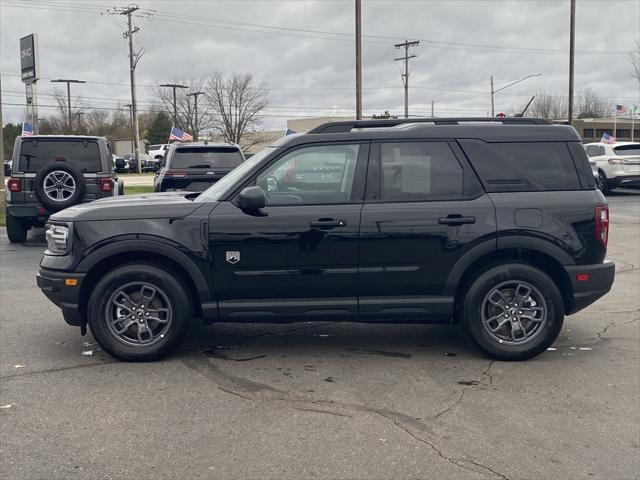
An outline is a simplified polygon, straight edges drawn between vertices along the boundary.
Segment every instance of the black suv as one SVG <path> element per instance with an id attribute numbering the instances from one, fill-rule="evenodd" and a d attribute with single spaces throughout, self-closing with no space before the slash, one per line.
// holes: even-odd
<path id="1" fill-rule="evenodd" d="M 303 135 L 285 137 L 251 158 L 201 194 L 167 193 L 101 201 L 68 209 L 50 218 L 48 244 L 38 276 L 38 286 L 63 311 L 66 321 L 85 330 L 87 322 L 100 346 L 115 356 L 129 360 L 155 360 L 174 350 L 187 334 L 193 315 L 207 322 L 284 322 L 306 320 L 460 323 L 477 345 L 493 358 L 525 359 L 543 352 L 558 336 L 565 316 L 583 309 L 610 290 L 614 277 L 614 263 L 605 260 L 609 223 L 607 201 L 598 190 L 578 134 L 571 126 L 551 125 L 542 119 L 507 119 L 441 119 L 340 122 L 322 125 Z"/>
<path id="2" fill-rule="evenodd" d="M 114 174 L 114 167 L 109 142 L 103 137 L 75 136 L 41 136 L 16 137 L 14 146 L 10 176 L 7 182 L 6 205 L 6 226 L 8 237 L 11 242 L 23 242 L 26 238 L 28 230 L 34 226 L 43 226 L 49 216 L 53 213 L 76 204 L 112 196 L 122 190 L 123 185 Z"/>
<path id="3" fill-rule="evenodd" d="M 158 172 L 154 180 L 155 192 L 176 191 L 183 190 L 187 191 L 200 192 L 206 189 L 243 162 L 245 158 L 239 146 L 234 144 L 220 143 L 195 143 L 173 144 L 169 146 L 162 162 L 163 166 Z"/>

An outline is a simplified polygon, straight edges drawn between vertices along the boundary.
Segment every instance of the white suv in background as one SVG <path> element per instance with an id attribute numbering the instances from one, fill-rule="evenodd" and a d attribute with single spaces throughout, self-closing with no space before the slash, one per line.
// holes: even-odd
<path id="1" fill-rule="evenodd" d="M 169 144 L 160 144 L 158 145 L 149 145 L 148 150 L 148 155 L 153 159 L 157 159 L 159 160 L 164 159 L 165 153 L 169 146 Z"/>
<path id="2" fill-rule="evenodd" d="M 614 144 L 596 143 L 585 144 L 584 147 L 591 163 L 597 167 L 601 182 L 599 184 L 603 193 L 607 194 L 612 189 L 620 187 L 635 186 L 640 186 L 640 143 L 636 142 L 618 142 Z"/>

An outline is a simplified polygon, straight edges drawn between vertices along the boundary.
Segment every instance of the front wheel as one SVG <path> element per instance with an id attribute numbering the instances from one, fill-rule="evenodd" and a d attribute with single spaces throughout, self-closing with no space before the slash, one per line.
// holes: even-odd
<path id="1" fill-rule="evenodd" d="M 189 296 L 179 281 L 179 277 L 159 266 L 139 263 L 126 265 L 112 270 L 94 287 L 89 300 L 88 309 L 88 323 L 93 335 L 102 348 L 112 355 L 121 359 L 131 361 L 147 361 L 156 360 L 166 356 L 176 349 L 188 333 L 191 322 L 192 312 Z"/>
<path id="2" fill-rule="evenodd" d="M 544 351 L 555 341 L 561 330 L 564 318 L 564 306 L 561 293 L 551 278 L 540 270 L 530 265 L 515 263 L 497 265 L 480 274 L 472 283 L 462 303 L 462 324 L 465 331 L 480 348 L 491 357 L 503 360 L 523 360 L 536 356 Z"/>

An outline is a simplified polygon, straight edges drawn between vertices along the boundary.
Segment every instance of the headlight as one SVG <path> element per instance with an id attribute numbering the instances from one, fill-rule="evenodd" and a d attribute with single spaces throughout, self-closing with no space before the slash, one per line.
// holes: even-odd
<path id="1" fill-rule="evenodd" d="M 66 225 L 48 223 L 47 225 L 45 235 L 47 243 L 47 250 L 45 253 L 49 255 L 64 255 L 70 252 L 71 244 L 71 231 L 70 224 Z"/>

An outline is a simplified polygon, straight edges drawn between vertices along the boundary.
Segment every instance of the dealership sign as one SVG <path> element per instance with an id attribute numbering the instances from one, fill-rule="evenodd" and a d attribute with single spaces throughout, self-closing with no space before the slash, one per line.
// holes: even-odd
<path id="1" fill-rule="evenodd" d="M 28 83 L 35 82 L 38 78 L 37 43 L 37 34 L 30 34 L 20 39 L 20 50 L 21 72 L 21 77 L 23 82 Z"/>

